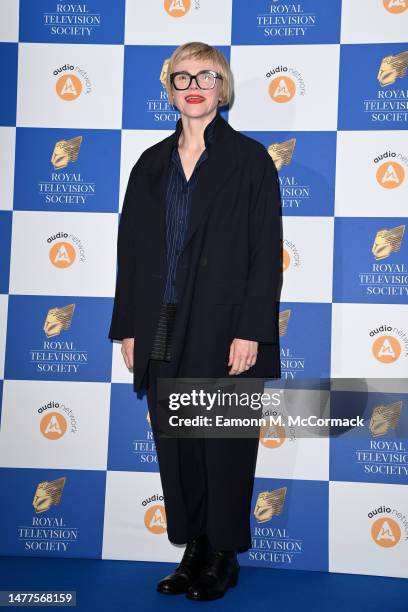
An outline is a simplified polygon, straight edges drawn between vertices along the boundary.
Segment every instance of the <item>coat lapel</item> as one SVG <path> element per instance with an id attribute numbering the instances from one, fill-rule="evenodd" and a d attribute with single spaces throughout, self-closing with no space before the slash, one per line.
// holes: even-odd
<path id="1" fill-rule="evenodd" d="M 191 239 L 205 217 L 205 215 L 217 193 L 236 171 L 237 164 L 234 152 L 234 130 L 220 114 L 218 119 L 208 158 L 201 166 L 197 184 L 193 192 L 191 208 L 182 251 L 187 247 Z M 166 216 L 166 193 L 168 168 L 172 147 L 179 135 L 179 129 L 161 142 L 156 157 L 155 162 L 148 171 L 148 178 L 151 196 L 157 211 L 157 227 L 161 245 L 163 245 L 165 256 Z"/>

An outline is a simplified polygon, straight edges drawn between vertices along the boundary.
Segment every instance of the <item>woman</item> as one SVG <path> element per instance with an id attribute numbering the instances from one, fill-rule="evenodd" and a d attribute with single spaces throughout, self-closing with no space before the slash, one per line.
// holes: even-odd
<path id="1" fill-rule="evenodd" d="M 131 171 L 121 214 L 118 237 L 118 271 L 110 338 L 122 340 L 122 352 L 126 365 L 133 370 L 135 391 L 147 388 L 147 401 L 157 453 L 167 519 L 168 539 L 175 544 L 187 544 L 183 557 L 174 571 L 158 583 L 157 590 L 163 593 L 186 593 L 190 599 L 207 600 L 223 596 L 228 587 L 237 583 L 239 568 L 236 554 L 251 547 L 250 518 L 251 498 L 258 446 L 258 438 L 167 438 L 158 436 L 156 420 L 157 380 L 162 377 L 220 377 L 271 378 L 280 377 L 277 299 L 280 280 L 280 193 L 277 173 L 273 162 L 263 145 L 233 129 L 220 114 L 218 108 L 231 102 L 232 76 L 226 57 L 215 48 L 198 41 L 178 47 L 169 59 L 166 80 L 169 102 L 178 108 L 181 115 L 173 134 L 144 151 Z"/>

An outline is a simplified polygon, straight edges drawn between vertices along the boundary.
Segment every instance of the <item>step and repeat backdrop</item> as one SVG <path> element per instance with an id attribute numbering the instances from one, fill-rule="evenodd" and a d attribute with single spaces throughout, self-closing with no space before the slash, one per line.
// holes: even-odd
<path id="1" fill-rule="evenodd" d="M 408 197 L 408 0 L 151 0 L 90 0 L 80 4 L 53 0 L 2 0 L 0 7 L 0 60 L 3 74 L 0 107 L 0 400 L 0 555 L 13 555 L 166 561 L 178 561 L 181 551 L 169 543 L 158 465 L 144 395 L 135 394 L 117 342 L 108 339 L 116 275 L 116 242 L 119 217 L 130 170 L 143 150 L 172 133 L 180 114 L 169 104 L 163 84 L 168 59 L 177 45 L 196 40 L 217 46 L 229 59 L 235 79 L 235 101 L 221 112 L 234 128 L 263 143 L 277 164 L 282 195 L 284 280 L 280 308 L 282 381 L 311 378 L 353 379 L 362 395 L 340 391 L 331 398 L 332 410 L 363 400 L 367 418 L 364 438 L 349 431 L 335 438 L 305 439 L 285 430 L 261 438 L 251 512 L 252 548 L 239 556 L 243 565 L 408 577 L 408 390 L 391 384 L 408 376 L 408 237 L 406 233 Z M 365 385 L 365 381 L 390 380 L 389 393 Z"/>

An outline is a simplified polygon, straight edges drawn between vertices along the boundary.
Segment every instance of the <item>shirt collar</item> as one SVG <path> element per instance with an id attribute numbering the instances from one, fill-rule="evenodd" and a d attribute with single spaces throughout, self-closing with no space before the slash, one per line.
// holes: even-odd
<path id="1" fill-rule="evenodd" d="M 213 142 L 215 135 L 217 120 L 220 115 L 219 109 L 213 119 L 209 122 L 205 128 L 204 133 L 204 137 L 205 147 L 207 148 L 209 144 Z M 182 124 L 182 120 L 180 116 L 177 122 L 174 134 L 175 135 L 173 148 L 178 148 L 178 140 L 183 128 Z"/>

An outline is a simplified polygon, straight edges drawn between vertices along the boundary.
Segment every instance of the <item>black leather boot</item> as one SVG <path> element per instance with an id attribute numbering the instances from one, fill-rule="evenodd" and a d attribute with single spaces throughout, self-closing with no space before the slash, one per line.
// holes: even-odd
<path id="1" fill-rule="evenodd" d="M 182 559 L 173 572 L 162 579 L 157 585 L 157 591 L 166 594 L 175 594 L 186 593 L 187 589 L 195 578 L 197 578 L 201 571 L 208 561 L 209 557 L 209 547 L 207 535 L 203 535 L 188 542 L 183 555 Z"/>
<path id="2" fill-rule="evenodd" d="M 223 596 L 228 588 L 237 584 L 240 567 L 236 555 L 236 551 L 214 551 L 211 555 L 208 563 L 203 569 L 197 579 L 192 582 L 191 586 L 187 590 L 186 597 L 193 600 L 207 601 L 219 598 Z"/>

